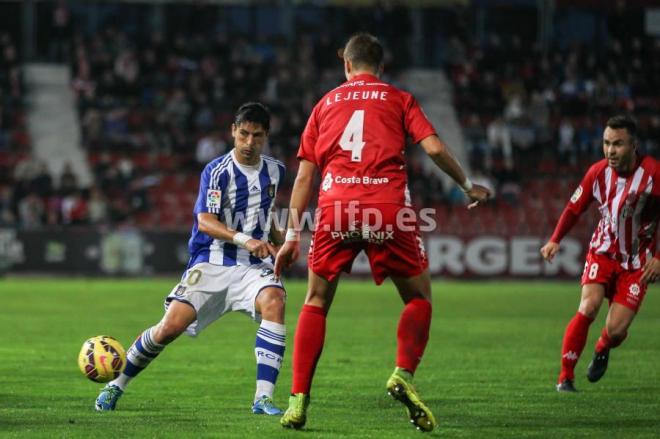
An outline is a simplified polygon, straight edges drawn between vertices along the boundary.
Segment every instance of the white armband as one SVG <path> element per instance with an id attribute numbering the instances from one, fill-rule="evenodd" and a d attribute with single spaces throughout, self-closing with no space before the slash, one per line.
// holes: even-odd
<path id="1" fill-rule="evenodd" d="M 237 232 L 233 237 L 233 243 L 239 246 L 244 248 L 247 242 L 252 238 L 246 234 L 241 232 Z"/>
<path id="2" fill-rule="evenodd" d="M 473 188 L 473 184 L 469 178 L 467 176 L 465 180 L 460 186 L 463 192 L 467 193 L 468 192 Z"/>
<path id="3" fill-rule="evenodd" d="M 285 242 L 294 241 L 300 241 L 300 232 L 290 228 L 289 230 L 288 228 L 285 237 Z"/>

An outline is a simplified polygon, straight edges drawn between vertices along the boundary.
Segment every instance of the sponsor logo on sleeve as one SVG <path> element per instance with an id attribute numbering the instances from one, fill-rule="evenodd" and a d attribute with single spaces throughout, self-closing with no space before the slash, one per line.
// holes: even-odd
<path id="1" fill-rule="evenodd" d="M 208 208 L 217 208 L 221 207 L 221 192 L 220 190 L 212 189 L 208 189 L 207 191 L 206 206 Z"/>
<path id="2" fill-rule="evenodd" d="M 576 203 L 580 198 L 583 192 L 583 189 L 581 185 L 580 184 L 571 197 L 570 201 L 573 203 Z"/>

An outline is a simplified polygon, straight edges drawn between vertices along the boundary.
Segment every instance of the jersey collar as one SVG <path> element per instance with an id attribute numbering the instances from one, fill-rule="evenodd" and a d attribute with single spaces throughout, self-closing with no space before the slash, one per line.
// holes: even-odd
<path id="1" fill-rule="evenodd" d="M 262 170 L 264 162 L 262 155 L 259 156 L 260 161 L 258 166 L 252 166 L 241 164 L 237 159 L 235 153 L 235 148 L 232 148 L 230 153 L 232 160 L 236 166 L 244 172 L 259 172 Z"/>
<path id="2" fill-rule="evenodd" d="M 364 73 L 357 75 L 347 82 L 351 83 L 352 82 L 363 80 L 365 81 L 378 82 L 382 82 L 378 77 L 372 74 L 368 73 Z"/>

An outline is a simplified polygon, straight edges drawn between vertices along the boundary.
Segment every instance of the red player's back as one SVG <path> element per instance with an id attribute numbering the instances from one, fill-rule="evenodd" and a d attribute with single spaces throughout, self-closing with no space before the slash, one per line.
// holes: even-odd
<path id="1" fill-rule="evenodd" d="M 369 74 L 361 74 L 329 92 L 317 103 L 309 119 L 302 137 L 298 157 L 313 162 L 320 169 L 322 181 L 319 199 L 319 207 L 330 205 L 337 201 L 344 203 L 357 200 L 362 203 L 388 203 L 404 205 L 408 198 L 404 151 L 408 135 L 415 144 L 436 132 L 413 97 Z"/>

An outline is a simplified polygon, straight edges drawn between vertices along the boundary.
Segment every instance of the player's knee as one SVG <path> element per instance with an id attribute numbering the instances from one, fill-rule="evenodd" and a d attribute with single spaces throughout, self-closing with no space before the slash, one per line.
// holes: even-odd
<path id="1" fill-rule="evenodd" d="M 326 291 L 322 289 L 316 289 L 310 286 L 308 290 L 307 295 L 305 300 L 305 304 L 322 308 L 325 308 L 327 303 Z"/>
<path id="2" fill-rule="evenodd" d="M 594 319 L 597 315 L 599 310 L 600 304 L 590 300 L 581 300 L 579 308 L 579 312 L 587 317 Z"/>
<path id="3" fill-rule="evenodd" d="M 280 288 L 266 288 L 259 294 L 258 303 L 260 312 L 264 317 L 267 315 L 283 315 L 285 306 L 285 292 Z"/>

